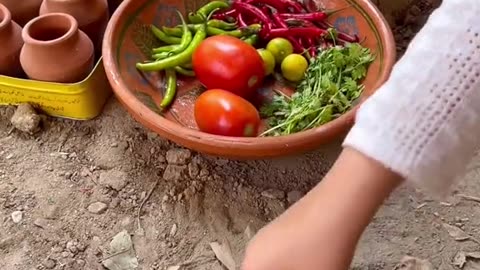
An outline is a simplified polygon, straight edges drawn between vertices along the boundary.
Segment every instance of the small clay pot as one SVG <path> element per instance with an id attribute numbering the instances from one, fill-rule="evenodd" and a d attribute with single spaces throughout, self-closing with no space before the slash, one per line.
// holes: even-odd
<path id="1" fill-rule="evenodd" d="M 1 46 L 0 53 L 0 74 L 15 77 L 21 75 L 22 71 L 19 59 L 20 52 L 23 45 L 23 42 L 21 34 L 22 30 L 18 24 L 12 20 L 11 14 L 8 9 L 4 5 L 0 4 L 0 42 Z"/>
<path id="2" fill-rule="evenodd" d="M 66 13 L 72 15 L 77 21 L 80 29 L 88 35 L 93 42 L 97 53 L 101 53 L 101 49 L 103 37 L 109 19 L 108 0 L 44 0 L 40 8 L 40 15 L 51 13 Z"/>
<path id="3" fill-rule="evenodd" d="M 23 26 L 29 21 L 39 15 L 39 10 L 42 0 L 0 0 L 0 4 L 5 5 L 10 11 L 12 15 L 12 19 L 21 26 Z"/>
<path id="4" fill-rule="evenodd" d="M 84 32 L 78 29 L 78 24 L 73 16 L 63 13 L 50 13 L 36 18 L 29 22 L 23 29 L 22 36 L 25 43 L 20 54 L 20 61 L 23 68 L 28 77 L 35 80 L 63 83 L 73 83 L 78 82 L 86 78 L 93 68 L 94 64 L 94 50 L 93 43 Z"/>

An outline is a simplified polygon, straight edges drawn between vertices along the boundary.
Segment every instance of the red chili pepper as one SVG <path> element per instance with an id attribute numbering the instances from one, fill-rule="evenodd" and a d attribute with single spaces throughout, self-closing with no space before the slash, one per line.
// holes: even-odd
<path id="1" fill-rule="evenodd" d="M 247 0 L 247 3 L 254 4 L 263 4 L 268 5 L 274 8 L 279 12 L 287 12 L 292 9 L 292 12 L 296 12 L 299 13 L 303 11 L 303 8 L 301 4 L 294 0 Z"/>
<path id="2" fill-rule="evenodd" d="M 212 17 L 213 19 L 224 20 L 228 17 L 231 17 L 236 15 L 236 9 L 230 9 L 225 11 L 216 13 L 212 15 Z"/>
<path id="3" fill-rule="evenodd" d="M 283 28 L 288 28 L 288 24 L 280 17 L 278 13 L 274 13 L 272 16 L 273 21 L 276 26 L 276 27 Z"/>
<path id="4" fill-rule="evenodd" d="M 320 9 L 317 4 L 316 1 L 312 0 L 303 0 L 303 4 L 308 12 L 316 12 Z"/>
<path id="5" fill-rule="evenodd" d="M 319 27 L 310 21 L 305 20 L 301 19 L 287 19 L 284 21 L 288 24 L 286 25 L 297 27 Z M 282 18 L 279 19 L 283 20 Z"/>
<path id="6" fill-rule="evenodd" d="M 239 13 L 237 17 L 238 25 L 240 27 L 247 27 L 248 25 L 245 21 L 242 14 Z"/>
<path id="7" fill-rule="evenodd" d="M 324 40 L 320 43 L 319 48 L 322 50 L 328 49 L 333 47 L 337 44 L 334 44 L 332 41 Z"/>
<path id="8" fill-rule="evenodd" d="M 323 21 L 317 21 L 316 24 L 317 25 L 321 28 L 323 29 L 334 28 L 334 26 L 327 21 L 325 20 Z"/>
<path id="9" fill-rule="evenodd" d="M 270 37 L 280 37 L 293 36 L 305 38 L 317 38 L 324 35 L 327 31 L 319 28 L 311 27 L 296 27 L 294 28 L 287 28 L 289 29 L 282 28 L 272 29 L 270 32 Z"/>
<path id="10" fill-rule="evenodd" d="M 283 13 L 279 14 L 280 17 L 284 19 L 299 19 L 317 22 L 318 21 L 323 21 L 327 19 L 328 17 L 326 13 L 322 12 L 314 12 L 312 13 Z"/>
<path id="11" fill-rule="evenodd" d="M 338 32 L 337 35 L 337 39 L 350 43 L 358 43 L 360 40 L 358 36 L 356 35 L 352 36 L 342 32 Z"/>
<path id="12" fill-rule="evenodd" d="M 314 39 L 311 37 L 306 38 L 302 39 L 304 40 L 305 46 L 303 47 L 308 48 L 309 48 L 309 49 L 314 46 Z"/>
<path id="13" fill-rule="evenodd" d="M 302 38 L 299 38 L 298 41 L 300 45 L 304 48 L 309 48 L 306 43 L 306 39 Z"/>
<path id="14" fill-rule="evenodd" d="M 312 47 L 314 44 L 314 39 L 310 37 L 308 38 L 307 39 L 308 44 L 311 44 Z"/>
<path id="15" fill-rule="evenodd" d="M 254 21 L 257 18 L 262 25 L 262 29 L 259 34 L 260 34 L 260 37 L 264 38 L 268 36 L 272 27 L 272 23 L 268 16 L 264 13 L 258 8 L 250 4 L 238 2 L 233 2 L 233 8 L 234 8 L 240 13 L 245 13 L 253 17 Z"/>
<path id="16" fill-rule="evenodd" d="M 272 13 L 271 9 L 267 6 L 266 5 L 262 5 L 261 8 L 262 11 L 268 16 L 272 14 Z"/>
<path id="17" fill-rule="evenodd" d="M 354 43 L 358 43 L 360 40 L 358 36 L 356 35 L 352 36 L 345 33 L 337 30 L 337 39 L 338 39 L 344 42 Z M 330 28 L 335 28 L 332 24 L 325 20 L 326 21 L 321 21 L 315 22 L 320 28 L 328 30 Z"/>
<path id="18" fill-rule="evenodd" d="M 317 55 L 317 48 L 315 46 L 311 46 L 313 47 L 310 47 L 308 51 L 309 51 L 309 54 L 311 58 L 315 58 Z"/>
<path id="19" fill-rule="evenodd" d="M 315 48 L 315 46 L 314 39 L 309 37 L 307 38 L 300 38 L 299 41 L 302 46 L 304 49 L 309 51 L 309 52 L 313 49 L 311 48 Z"/>
<path id="20" fill-rule="evenodd" d="M 304 47 L 292 36 L 283 36 L 288 40 L 289 40 L 292 45 L 294 52 L 295 53 L 299 53 L 299 54 L 304 52 Z"/>

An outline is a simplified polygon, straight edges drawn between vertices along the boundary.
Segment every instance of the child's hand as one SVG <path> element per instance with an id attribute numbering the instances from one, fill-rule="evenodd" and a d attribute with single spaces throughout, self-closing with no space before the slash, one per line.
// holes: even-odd
<path id="1" fill-rule="evenodd" d="M 252 241 L 247 249 L 244 264 L 242 270 L 341 270 L 348 269 L 357 242 L 363 231 L 382 202 L 401 181 L 399 176 L 386 169 L 382 165 L 351 149 L 345 149 L 333 168 L 320 184 L 273 222 L 259 232 Z"/>
<path id="2" fill-rule="evenodd" d="M 325 262 L 322 262 L 323 257 L 320 251 L 324 250 L 328 245 L 324 234 L 316 226 L 316 222 L 311 220 L 305 219 L 305 214 L 301 208 L 296 207 L 261 230 L 255 237 L 250 244 L 246 252 L 242 270 L 298 270 L 321 269 L 327 269 L 318 266 L 323 266 Z"/>

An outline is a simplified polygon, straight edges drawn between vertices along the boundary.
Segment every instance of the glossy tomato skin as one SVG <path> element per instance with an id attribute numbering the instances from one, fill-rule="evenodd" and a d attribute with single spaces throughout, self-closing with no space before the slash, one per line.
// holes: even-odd
<path id="1" fill-rule="evenodd" d="M 254 94 L 255 90 L 262 85 L 265 74 L 264 67 L 262 59 L 254 47 L 237 38 L 225 35 L 219 35 L 206 38 L 197 48 L 192 55 L 192 63 L 197 79 L 208 89 L 223 89 L 231 92 L 248 99 Z"/>
<path id="2" fill-rule="evenodd" d="M 194 114 L 196 122 L 200 130 L 204 132 L 217 135 L 241 137 L 250 137 L 257 136 L 261 120 L 258 111 L 251 103 L 239 96 L 228 91 L 217 89 L 204 91 L 196 100 L 194 108 Z"/>

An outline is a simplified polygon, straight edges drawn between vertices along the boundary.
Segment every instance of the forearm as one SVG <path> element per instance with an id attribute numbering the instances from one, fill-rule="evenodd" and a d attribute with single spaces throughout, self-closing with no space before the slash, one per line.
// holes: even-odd
<path id="1" fill-rule="evenodd" d="M 348 269 L 356 244 L 362 233 L 384 201 L 397 186 L 402 182 L 402 178 L 398 175 L 385 168 L 379 163 L 350 148 L 346 148 L 330 171 L 320 183 L 297 204 L 288 210 L 303 216 L 303 222 L 311 222 L 313 231 L 311 233 L 312 237 L 319 237 L 318 243 L 330 243 L 322 246 L 318 251 L 319 261 L 325 263 L 315 269 Z"/>

